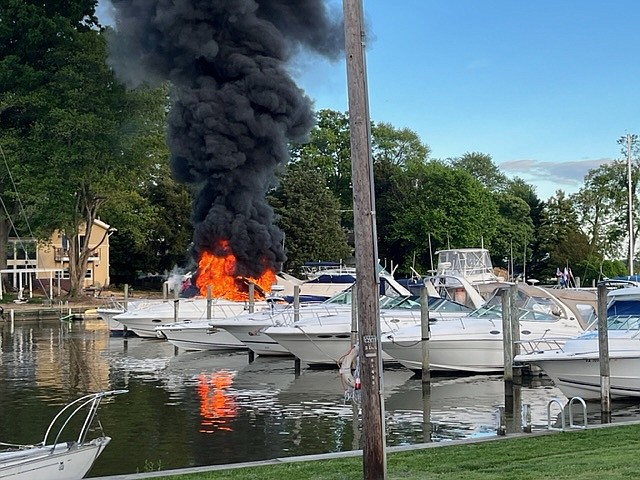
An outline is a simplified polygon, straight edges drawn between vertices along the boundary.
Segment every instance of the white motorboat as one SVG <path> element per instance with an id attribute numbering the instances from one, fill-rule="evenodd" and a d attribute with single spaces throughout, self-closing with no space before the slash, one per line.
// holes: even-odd
<path id="1" fill-rule="evenodd" d="M 200 328 L 201 340 L 199 349 L 212 349 L 216 346 L 206 347 L 210 326 L 207 320 L 228 318 L 252 311 L 259 311 L 270 306 L 273 301 L 291 301 L 296 287 L 298 285 L 300 298 L 308 302 L 320 302 L 351 286 L 354 280 L 353 272 L 342 267 L 319 271 L 317 276 L 302 280 L 283 273 L 276 274 L 276 283 L 272 288 L 272 294 L 268 294 L 266 300 L 255 300 L 252 307 L 249 301 L 238 301 L 216 298 L 211 299 L 211 309 L 208 313 L 208 300 L 203 297 L 183 298 L 167 300 L 153 304 L 140 305 L 135 309 L 129 309 L 113 318 L 141 337 L 170 339 L 177 332 L 173 330 L 167 334 L 163 334 L 164 325 L 186 321 L 190 322 L 188 329 L 182 331 L 192 337 L 198 335 L 196 328 Z"/>
<path id="2" fill-rule="evenodd" d="M 200 297 L 194 298 L 183 298 L 167 301 L 152 303 L 138 306 L 135 310 L 129 310 L 113 317 L 117 321 L 121 323 L 140 337 L 153 338 L 158 338 L 156 327 L 165 324 L 187 320 L 194 322 L 200 320 L 206 321 L 208 316 L 208 299 Z M 235 316 L 249 310 L 249 302 L 220 299 L 211 299 L 211 318 Z M 254 308 L 259 309 L 268 306 L 268 301 L 255 301 Z"/>
<path id="3" fill-rule="evenodd" d="M 501 286 L 487 304 L 467 316 L 457 318 L 453 321 L 441 321 L 430 323 L 430 338 L 428 342 L 430 369 L 434 371 L 487 373 L 500 371 L 504 369 L 502 323 L 502 296 L 509 289 Z M 584 331 L 586 320 L 582 315 L 588 310 L 593 313 L 596 307 L 596 296 L 594 292 L 580 292 L 580 309 L 576 305 L 572 308 L 561 302 L 547 290 L 518 283 L 518 304 L 520 308 L 520 335 L 522 341 L 544 338 L 553 338 L 559 341 L 564 341 L 575 336 Z M 382 336 L 382 347 L 384 352 L 408 368 L 418 371 L 422 369 L 421 325 L 413 325 Z"/>
<path id="4" fill-rule="evenodd" d="M 212 308 L 211 318 L 201 316 L 197 319 L 190 319 L 179 322 L 171 322 L 156 326 L 155 331 L 157 336 L 166 339 L 177 347 L 189 350 L 225 350 L 248 349 L 244 340 L 227 332 L 224 327 L 229 319 L 244 318 L 257 318 L 264 320 L 265 316 L 271 316 L 274 311 L 287 308 L 293 299 L 295 285 L 299 287 L 299 301 L 305 306 L 318 304 L 330 298 L 328 294 L 334 295 L 350 287 L 355 280 L 353 269 L 344 267 L 324 268 L 334 264 L 322 261 L 322 269 L 315 271 L 315 275 L 309 273 L 309 277 L 304 281 L 283 273 L 278 274 L 278 283 L 272 287 L 272 292 L 278 295 L 268 297 L 266 302 L 259 302 L 251 313 L 248 303 L 241 312 L 227 308 Z M 259 354 L 289 354 L 276 346 L 276 351 L 267 349 Z M 228 301 L 216 300 L 214 305 L 219 306 Z M 237 322 L 231 324 L 237 327 Z"/>
<path id="5" fill-rule="evenodd" d="M 56 415 L 47 429 L 41 442 L 31 445 L 21 445 L 5 443 L 0 443 L 0 447 L 7 449 L 0 451 L 0 480 L 79 480 L 85 476 L 111 439 L 103 434 L 88 441 L 87 436 L 92 425 L 101 401 L 104 397 L 127 392 L 126 390 L 113 390 L 115 391 L 100 392 L 84 396 L 68 404 Z M 65 430 L 74 416 L 81 411 L 87 413 L 78 436 L 73 440 L 64 440 Z"/>
<path id="6" fill-rule="evenodd" d="M 324 312 L 316 311 L 293 324 L 272 326 L 264 329 L 264 333 L 305 363 L 315 366 L 337 366 L 339 362 L 351 348 L 351 308 L 345 311 Z M 420 325 L 421 319 L 420 297 L 410 296 L 387 301 L 380 309 L 380 329 L 383 334 L 388 334 L 408 325 Z M 429 297 L 429 314 L 431 319 L 458 318 L 469 313 L 471 309 L 461 304 L 437 297 Z M 383 360 L 390 361 L 391 357 L 383 355 Z"/>
<path id="7" fill-rule="evenodd" d="M 274 304 L 271 308 L 250 314 L 250 313 L 224 319 L 214 319 L 209 322 L 212 327 L 222 329 L 233 335 L 236 339 L 253 351 L 256 355 L 291 355 L 290 351 L 285 348 L 265 333 L 263 329 L 267 327 L 279 324 L 286 325 L 293 324 L 296 317 L 295 307 L 291 304 L 283 305 Z M 329 317 L 333 315 L 348 314 L 351 310 L 351 291 L 349 290 L 336 296 L 325 302 L 317 303 L 301 304 L 298 314 L 298 318 L 306 318 L 310 316 Z"/>
<path id="8" fill-rule="evenodd" d="M 598 330 L 591 329 L 567 341 L 562 345 L 556 345 L 551 342 L 529 345 L 526 353 L 516 356 L 515 361 L 538 366 L 552 379 L 554 383 L 568 398 L 579 396 L 586 400 L 600 400 L 601 391 Z M 607 308 L 608 342 L 610 373 L 610 392 L 612 398 L 640 397 L 640 287 L 628 287 L 610 291 L 608 297 L 609 303 Z"/>
<path id="9" fill-rule="evenodd" d="M 215 320 L 205 320 L 192 321 L 188 320 L 180 322 L 163 324 L 155 328 L 158 337 L 167 339 L 170 343 L 179 348 L 186 350 L 206 350 L 217 351 L 240 350 L 246 350 L 247 346 L 230 333 L 222 329 L 211 326 L 210 322 Z"/>
<path id="10" fill-rule="evenodd" d="M 345 324 L 346 332 L 350 332 L 350 327 L 352 307 L 352 295 L 350 288 L 339 293 L 322 303 L 301 303 L 299 311 L 295 311 L 294 305 L 283 305 L 273 304 L 271 308 L 250 314 L 245 314 L 225 319 L 212 320 L 211 325 L 217 328 L 221 328 L 231 333 L 255 353 L 259 355 L 292 355 L 289 350 L 265 333 L 264 328 L 274 326 L 288 326 L 304 322 L 329 324 L 331 319 L 341 318 L 338 322 Z M 380 279 L 381 305 L 410 297 L 410 292 L 400 284 L 383 269 L 379 269 Z M 435 291 L 430 289 L 431 294 L 435 296 Z"/>

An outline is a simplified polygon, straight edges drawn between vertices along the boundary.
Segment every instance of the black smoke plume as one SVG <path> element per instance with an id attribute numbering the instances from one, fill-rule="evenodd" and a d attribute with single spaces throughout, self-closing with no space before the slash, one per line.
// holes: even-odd
<path id="1" fill-rule="evenodd" d="M 266 193 L 277 184 L 278 167 L 288 161 L 288 143 L 305 139 L 313 124 L 312 103 L 287 72 L 287 63 L 295 52 L 305 49 L 335 59 L 343 47 L 343 29 L 339 15 L 332 18 L 323 0 L 111 0 L 116 15 L 114 32 L 110 37 L 110 62 L 119 77 L 131 87 L 167 80 L 171 83 L 171 109 L 168 122 L 168 142 L 174 179 L 193 185 L 194 257 L 198 261 L 202 250 L 217 254 L 216 245 L 226 239 L 237 260 L 237 276 L 259 276 L 267 265 L 278 271 L 286 258 L 282 244 L 283 234 L 274 224 L 274 212 L 266 200 Z"/>

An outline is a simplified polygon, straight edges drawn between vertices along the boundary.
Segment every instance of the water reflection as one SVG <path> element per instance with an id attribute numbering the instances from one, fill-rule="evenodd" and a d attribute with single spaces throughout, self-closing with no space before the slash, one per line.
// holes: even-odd
<path id="1" fill-rule="evenodd" d="M 70 324 L 53 321 L 16 322 L 13 332 L 7 323 L 0 323 L 0 396 L 4 404 L 0 412 L 0 440 L 24 443 L 37 442 L 57 409 L 69 400 L 91 391 L 127 388 L 129 394 L 111 398 L 101 406 L 100 418 L 106 433 L 114 438 L 91 472 L 91 476 L 132 473 L 153 467 L 163 469 L 268 459 L 282 456 L 320 453 L 358 448 L 361 427 L 356 409 L 344 400 L 344 389 L 336 370 L 304 370 L 296 377 L 293 360 L 259 357 L 249 364 L 245 354 L 177 353 L 169 343 L 154 340 L 111 338 L 100 319 Z M 568 401 L 545 377 L 528 379 L 528 383 L 509 395 L 500 376 L 434 377 L 425 398 L 422 381 L 401 367 L 384 370 L 387 445 L 396 445 L 496 435 L 498 407 L 508 405 L 513 398 L 510 430 L 520 429 L 517 404 L 529 404 L 533 430 L 547 427 L 547 404 L 552 397 Z M 640 413 L 637 403 L 614 405 L 613 421 L 637 417 Z M 589 405 L 589 423 L 598 418 L 598 405 Z"/>
<path id="2" fill-rule="evenodd" d="M 201 433 L 212 433 L 216 430 L 232 430 L 231 422 L 237 413 L 237 408 L 234 397 L 229 390 L 232 385 L 235 372 L 224 370 L 212 373 L 203 373 L 199 374 L 198 379 L 197 391 L 200 403 Z"/>

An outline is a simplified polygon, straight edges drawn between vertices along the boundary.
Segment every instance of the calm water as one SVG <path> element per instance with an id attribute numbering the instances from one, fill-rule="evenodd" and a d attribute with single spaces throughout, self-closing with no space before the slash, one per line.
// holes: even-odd
<path id="1" fill-rule="evenodd" d="M 101 390 L 128 389 L 128 394 L 113 397 L 102 403 L 99 418 L 105 430 L 113 439 L 92 470 L 90 476 L 131 473 L 149 470 L 261 460 L 278 457 L 340 451 L 358 448 L 359 426 L 353 420 L 353 407 L 344 401 L 344 390 L 336 371 L 305 369 L 296 378 L 292 359 L 258 358 L 250 365 L 245 354 L 216 354 L 205 352 L 176 352 L 173 346 L 165 342 L 152 340 L 111 338 L 102 320 L 92 319 L 70 324 L 57 321 L 17 321 L 13 327 L 9 322 L 0 322 L 0 440 L 19 443 L 40 442 L 50 421 L 62 405 L 84 394 Z M 504 386 L 500 376 L 438 377 L 433 380 L 429 403 L 423 401 L 421 381 L 400 367 L 384 370 L 387 445 L 397 445 L 491 435 L 496 435 L 498 406 L 504 405 Z M 520 390 L 522 403 L 531 404 L 533 429 L 547 428 L 547 401 L 555 397 L 566 403 L 566 399 L 546 378 L 536 378 Z M 640 406 L 633 403 L 616 405 L 614 421 L 640 417 Z M 431 425 L 423 423 L 424 409 L 430 409 Z M 597 413 L 590 414 L 590 423 L 596 420 Z"/>

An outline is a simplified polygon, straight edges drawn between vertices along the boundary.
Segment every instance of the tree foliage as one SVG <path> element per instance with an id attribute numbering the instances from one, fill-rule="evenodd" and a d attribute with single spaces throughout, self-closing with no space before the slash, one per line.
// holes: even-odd
<path id="1" fill-rule="evenodd" d="M 563 269 L 575 265 L 596 252 L 585 233 L 581 230 L 577 215 L 572 201 L 562 190 L 558 190 L 554 197 L 550 198 L 542 213 L 542 222 L 538 232 L 540 249 L 538 253 L 537 264 L 535 268 L 538 273 L 546 278 L 554 277 L 558 268 Z"/>
<path id="2" fill-rule="evenodd" d="M 15 157 L 10 168 L 20 181 L 16 183 L 25 204 L 31 207 L 29 218 L 39 237 L 46 238 L 55 229 L 64 230 L 69 240 L 69 274 L 71 281 L 71 296 L 77 295 L 82 286 L 88 260 L 92 252 L 88 242 L 81 242 L 82 235 L 90 236 L 96 219 L 109 203 L 116 204 L 135 195 L 156 157 L 148 145 L 159 139 L 164 128 L 164 98 L 161 93 L 148 91 L 130 92 L 117 82 L 107 65 L 105 40 L 93 16 L 95 2 L 77 0 L 66 3 L 64 8 L 52 8 L 51 3 L 9 2 L 10 8 L 2 10 L 2 44 L 9 49 L 0 66 L 0 75 L 12 79 L 5 86 L 0 99 L 3 136 Z"/>
<path id="3" fill-rule="evenodd" d="M 479 182 L 460 169 L 452 169 L 438 161 L 408 163 L 406 169 L 396 171 L 392 178 L 389 190 L 385 195 L 385 201 L 389 214 L 389 219 L 384 228 L 385 236 L 380 242 L 384 247 L 385 258 L 393 259 L 406 272 L 411 265 L 415 270 L 426 272 L 431 266 L 429 243 L 435 249 L 462 246 L 480 245 L 483 238 L 489 243 L 496 233 L 497 206 L 493 198 Z"/>
<path id="4" fill-rule="evenodd" d="M 467 152 L 460 157 L 449 160 L 450 165 L 456 168 L 460 168 L 466 171 L 486 187 L 492 191 L 496 191 L 503 190 L 506 186 L 508 182 L 506 177 L 495 164 L 490 155 L 478 152 Z"/>
<path id="5" fill-rule="evenodd" d="M 340 224 L 340 202 L 326 185 L 326 180 L 319 168 L 307 161 L 299 161 L 289 166 L 280 186 L 272 195 L 271 201 L 279 218 L 278 222 L 285 234 L 285 250 L 287 255 L 286 270 L 293 273 L 299 273 L 305 261 L 316 260 L 341 260 L 351 257 L 351 250 L 347 243 L 346 234 Z"/>

